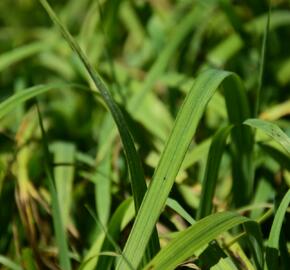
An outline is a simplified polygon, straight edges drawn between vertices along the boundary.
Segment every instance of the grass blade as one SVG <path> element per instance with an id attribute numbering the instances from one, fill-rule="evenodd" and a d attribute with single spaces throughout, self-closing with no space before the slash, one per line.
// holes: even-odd
<path id="1" fill-rule="evenodd" d="M 120 109 L 117 104 L 113 99 L 110 93 L 105 85 L 97 73 L 94 69 L 89 62 L 87 58 L 79 46 L 74 40 L 66 28 L 62 25 L 60 21 L 46 0 L 39 0 L 46 11 L 55 25 L 57 26 L 67 42 L 75 53 L 76 53 L 82 62 L 94 83 L 96 87 L 99 91 L 110 111 L 118 128 L 120 136 L 122 141 L 127 162 L 129 168 L 132 190 L 136 211 L 137 213 L 140 206 L 144 195 L 147 189 L 143 171 L 140 159 L 135 148 L 133 140 L 130 132 L 124 117 Z M 152 240 L 152 244 L 150 244 L 151 249 L 149 253 L 154 254 L 159 249 L 159 245 L 157 236 L 157 232 L 154 232 Z"/>
<path id="2" fill-rule="evenodd" d="M 253 222 L 249 223 L 245 223 L 244 225 L 246 233 L 246 238 L 253 257 L 253 261 L 255 262 L 256 270 L 260 270 L 264 269 L 264 253 L 263 238 L 259 223 Z"/>
<path id="3" fill-rule="evenodd" d="M 280 234 L 283 222 L 288 206 L 290 203 L 290 188 L 283 198 L 275 215 L 273 223 L 271 229 L 268 242 L 267 241 L 266 250 L 266 262 L 269 270 L 270 269 L 277 269 L 278 267 L 278 258 L 279 244 Z"/>
<path id="4" fill-rule="evenodd" d="M 159 252 L 156 256 L 144 269 L 145 270 L 153 269 L 156 270 L 175 269 L 176 266 L 184 261 L 194 254 L 197 250 L 205 246 L 209 242 L 213 240 L 223 232 L 224 232 L 235 226 L 250 221 L 245 217 L 240 216 L 234 213 L 226 212 L 214 214 L 202 219 L 184 231 L 179 234 L 179 236 L 174 239 L 164 248 Z"/>
<path id="5" fill-rule="evenodd" d="M 231 144 L 232 166 L 234 201 L 237 208 L 249 203 L 253 192 L 254 178 L 253 154 L 254 138 L 251 129 L 243 126 L 242 124 L 246 119 L 250 117 L 250 110 L 248 102 L 240 80 L 237 78 L 238 83 L 234 83 L 234 80 L 226 80 L 223 84 L 226 101 L 227 112 L 230 122 L 235 125 L 232 129 L 231 134 L 232 143 Z"/>
<path id="6" fill-rule="evenodd" d="M 263 38 L 261 54 L 260 61 L 259 77 L 257 90 L 256 95 L 256 101 L 254 111 L 254 117 L 257 117 L 259 111 L 260 101 L 261 90 L 263 83 L 264 72 L 265 66 L 265 60 L 267 47 L 268 41 L 268 37 L 270 29 L 270 25 L 271 9 L 271 2 L 270 0 L 268 14 L 266 24 L 264 33 Z"/>
<path id="7" fill-rule="evenodd" d="M 61 213 L 63 224 L 65 227 L 69 224 L 70 218 L 70 214 L 72 197 L 71 197 L 73 186 L 74 175 L 75 171 L 73 166 L 75 153 L 75 145 L 71 143 L 65 142 L 57 142 L 53 144 L 52 150 L 54 154 L 54 162 L 56 165 L 54 169 L 54 173 L 55 185 L 58 197 L 59 202 L 62 202 L 60 206 Z M 57 164 L 61 164 L 62 163 L 67 165 L 62 166 Z"/>
<path id="8" fill-rule="evenodd" d="M 107 237 L 105 237 L 105 233 L 103 230 L 102 233 L 104 237 L 102 241 L 96 241 L 92 246 L 92 247 L 86 255 L 79 269 L 85 270 L 100 269 L 105 269 L 109 268 L 112 264 L 114 258 L 105 258 L 93 255 L 100 252 L 104 251 L 114 251 L 114 247 Z M 124 226 L 128 224 L 132 219 L 134 214 L 134 210 L 133 201 L 131 197 L 121 203 L 113 214 L 111 218 L 107 227 L 107 232 L 117 243 L 119 240 L 120 233 Z"/>
<path id="9" fill-rule="evenodd" d="M 187 150 L 192 138 L 195 133 L 198 124 L 207 104 L 217 89 L 220 84 L 224 81 L 225 88 L 230 87 L 226 93 L 226 98 L 233 99 L 234 94 L 233 88 L 237 91 L 236 95 L 238 100 L 240 97 L 243 102 L 245 100 L 243 89 L 240 85 L 240 81 L 236 76 L 229 72 L 211 69 L 200 74 L 197 78 L 191 90 L 187 96 L 179 112 L 173 128 L 154 174 L 151 184 L 145 196 L 129 237 L 124 249 L 124 254 L 133 266 L 137 268 L 139 264 L 149 239 L 152 231 L 164 205 L 182 163 Z M 229 118 L 235 124 L 241 125 L 247 111 L 247 107 L 238 109 L 239 101 L 235 103 L 235 114 Z M 120 260 L 117 269 L 122 270 L 126 270 L 126 264 Z M 235 130 L 234 136 L 242 137 L 238 130 Z"/>
<path id="10" fill-rule="evenodd" d="M 193 224 L 196 222 L 186 210 L 175 200 L 171 198 L 168 198 L 165 204 L 177 213 L 183 218 L 190 224 L 192 225 Z"/>
<path id="11" fill-rule="evenodd" d="M 58 251 L 60 266 L 63 270 L 70 270 L 71 268 L 69 253 L 67 242 L 67 239 L 64 226 L 63 225 L 63 221 L 59 204 L 58 195 L 55 188 L 55 183 L 50 165 L 51 164 L 50 159 L 49 151 L 48 142 L 46 138 L 46 134 L 44 128 L 41 113 L 37 104 L 37 109 L 40 127 L 41 128 L 42 140 L 44 155 L 44 166 L 48 181 L 49 190 L 51 195 L 52 213 L 54 229 L 55 230 L 57 246 L 58 246 Z"/>
<path id="12" fill-rule="evenodd" d="M 107 223 L 110 215 L 111 203 L 111 179 L 110 181 L 111 174 L 110 176 L 111 168 L 111 155 L 109 152 L 108 154 L 103 161 L 99 164 L 98 168 L 101 173 L 97 171 L 95 174 L 95 178 L 96 182 L 95 187 L 95 195 L 96 207 L 98 215 L 98 218 L 103 225 L 105 226 Z"/>
<path id="13" fill-rule="evenodd" d="M 200 219 L 211 214 L 212 208 L 212 202 L 216 185 L 218 174 L 219 167 L 227 137 L 232 129 L 232 125 L 219 130 L 214 136 L 209 150 L 206 168 L 205 175 L 202 184 L 202 192 L 200 201 L 200 205 L 197 212 L 197 219 Z"/>
<path id="14" fill-rule="evenodd" d="M 266 134 L 271 137 L 285 149 L 290 156 L 290 139 L 276 124 L 266 121 L 258 119 L 248 119 L 243 123 L 246 125 L 248 125 L 254 128 L 258 129 L 262 131 Z"/>
<path id="15" fill-rule="evenodd" d="M 0 119 L 3 117 L 12 110 L 18 106 L 22 103 L 30 99 L 48 91 L 53 89 L 58 88 L 66 87 L 68 85 L 62 84 L 51 84 L 49 85 L 40 85 L 32 87 L 29 88 L 21 91 L 8 98 L 0 104 Z"/>
<path id="16" fill-rule="evenodd" d="M 13 50 L 3 54 L 0 57 L 0 72 L 6 69 L 11 65 L 20 61 L 24 59 L 40 52 L 48 49 L 52 46 L 46 41 L 47 42 L 36 42 L 16 48 Z"/>
<path id="17" fill-rule="evenodd" d="M 74 40 L 70 34 L 66 29 L 61 23 L 56 15 L 46 0 L 39 0 L 53 22 L 59 29 L 67 42 L 75 53 L 78 55 L 96 86 L 102 96 L 112 115 L 119 130 L 120 134 L 124 147 L 131 175 L 132 183 L 132 188 L 134 195 L 134 199 L 137 210 L 141 202 L 144 194 L 146 190 L 146 186 L 143 173 L 141 166 L 139 157 L 137 153 L 134 145 L 133 140 L 126 123 L 123 115 L 118 106 L 113 99 L 110 93 L 105 85 L 102 81 L 97 73 L 88 61 L 88 60 L 79 46 Z"/>
<path id="18" fill-rule="evenodd" d="M 45 93 L 51 90 L 56 89 L 60 89 L 72 87 L 78 88 L 82 90 L 88 91 L 92 93 L 97 96 L 98 101 L 103 105 L 102 101 L 99 98 L 98 93 L 94 92 L 88 88 L 75 84 L 56 83 L 54 84 L 39 85 L 27 88 L 20 91 L 9 97 L 2 102 L 0 104 L 0 119 L 2 118 L 8 113 L 12 110 L 18 107 L 20 104 L 37 96 Z"/>
<path id="19" fill-rule="evenodd" d="M 22 270 L 22 267 L 18 265 L 9 259 L 1 255 L 0 256 L 0 264 L 4 265 L 4 266 L 8 268 L 6 269 L 17 270 Z"/>

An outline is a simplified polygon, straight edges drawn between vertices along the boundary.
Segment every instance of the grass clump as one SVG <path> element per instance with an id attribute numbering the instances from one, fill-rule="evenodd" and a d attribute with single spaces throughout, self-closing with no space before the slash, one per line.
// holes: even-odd
<path id="1" fill-rule="evenodd" d="M 290 154 L 289 94 L 286 90 L 289 85 L 289 55 L 285 41 L 290 34 L 287 27 L 290 23 L 289 3 L 285 1 L 256 5 L 250 1 L 235 3 L 228 1 L 78 1 L 72 0 L 61 3 L 28 0 L 16 2 L 15 16 L 0 15 L 1 28 L 0 83 L 2 87 L 0 109 L 1 132 L 0 173 L 1 228 L 0 235 L 0 269 L 116 269 L 120 270 L 137 269 L 290 269 L 288 220 L 290 176 L 289 172 Z M 9 2 L 3 1 L 0 6 L 9 13 Z"/>

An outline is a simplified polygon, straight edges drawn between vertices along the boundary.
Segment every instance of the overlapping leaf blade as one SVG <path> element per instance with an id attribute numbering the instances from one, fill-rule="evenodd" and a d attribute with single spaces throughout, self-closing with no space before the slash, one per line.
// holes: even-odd
<path id="1" fill-rule="evenodd" d="M 99 91 L 110 111 L 118 128 L 119 133 L 122 141 L 130 174 L 132 190 L 136 211 L 137 212 L 141 204 L 142 200 L 147 188 L 146 185 L 143 170 L 141 164 L 140 158 L 137 153 L 134 144 L 133 139 L 130 132 L 124 117 L 120 109 L 96 71 L 94 69 L 89 62 L 86 56 L 67 30 L 62 24 L 54 12 L 51 8 L 46 0 L 39 0 L 47 12 L 53 22 L 59 29 L 65 39 L 72 49 L 78 56 L 82 62 L 86 69 L 90 77 L 93 81 L 96 87 Z M 149 253 L 154 254 L 159 249 L 159 245 L 156 231 L 152 236 L 152 244 L 150 244 L 150 249 Z M 152 255 L 148 255 L 149 257 Z"/>
<path id="2" fill-rule="evenodd" d="M 191 256 L 193 256 L 196 251 L 204 246 L 209 242 L 214 239 L 222 233 L 235 226 L 245 222 L 250 221 L 246 218 L 238 215 L 234 213 L 228 212 L 214 214 L 202 219 L 181 233 L 156 255 L 156 256 L 144 269 L 148 270 L 150 269 L 161 270 L 174 269 L 179 264 L 183 262 Z"/>
<path id="3" fill-rule="evenodd" d="M 134 224 L 130 235 L 124 249 L 124 254 L 134 267 L 138 267 L 143 253 L 150 237 L 151 233 L 164 205 L 183 160 L 188 147 L 207 104 L 220 84 L 225 80 L 224 84 L 226 98 L 228 103 L 228 109 L 229 113 L 235 109 L 235 113 L 230 117 L 230 121 L 238 126 L 232 135 L 234 142 L 238 143 L 243 142 L 235 146 L 237 156 L 242 151 L 245 151 L 240 149 L 245 139 L 252 141 L 248 130 L 243 129 L 241 123 L 247 118 L 249 110 L 243 89 L 237 76 L 229 72 L 218 70 L 207 70 L 198 76 L 191 90 L 187 96 L 179 112 L 172 131 L 166 145 L 154 174 L 152 182 L 145 196 Z M 121 270 L 126 270 L 126 263 L 120 260 L 116 269 Z M 243 152 L 244 156 L 248 165 L 250 159 L 248 155 L 252 152 Z M 243 163 L 244 168 L 248 168 Z M 238 102 L 230 102 L 238 100 Z"/>

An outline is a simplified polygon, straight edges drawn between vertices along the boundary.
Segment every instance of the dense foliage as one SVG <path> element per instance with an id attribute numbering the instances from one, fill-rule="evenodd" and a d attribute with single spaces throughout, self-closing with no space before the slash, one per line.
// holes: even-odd
<path id="1" fill-rule="evenodd" d="M 111 269 L 215 269 L 290 269 L 290 222 L 289 218 L 290 186 L 290 51 L 290 3 L 286 0 L 231 1 L 227 0 L 80 0 L 55 1 L 37 0 L 0 0 L 0 269 L 64 269 L 100 270 Z"/>

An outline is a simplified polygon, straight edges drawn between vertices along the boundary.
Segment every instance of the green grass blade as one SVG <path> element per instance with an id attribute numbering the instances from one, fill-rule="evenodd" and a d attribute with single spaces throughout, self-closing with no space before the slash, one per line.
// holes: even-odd
<path id="1" fill-rule="evenodd" d="M 23 264 L 24 262 L 23 266 L 25 270 L 37 270 L 36 262 L 35 257 L 31 248 L 23 248 L 21 254 Z"/>
<path id="2" fill-rule="evenodd" d="M 244 124 L 260 130 L 272 138 L 284 148 L 290 156 L 290 139 L 276 124 L 266 121 L 258 119 L 247 119 L 244 123 Z"/>
<path id="3" fill-rule="evenodd" d="M 65 88 L 74 87 L 78 88 L 82 90 L 88 91 L 92 93 L 97 96 L 97 98 L 103 106 L 102 102 L 99 98 L 98 93 L 94 92 L 88 88 L 82 86 L 77 84 L 53 83 L 55 84 L 53 84 L 39 85 L 27 88 L 20 91 L 9 97 L 2 102 L 0 104 L 0 119 L 2 118 L 12 110 L 18 107 L 20 104 L 37 96 L 45 93 L 51 90 L 57 89 L 61 89 Z"/>
<path id="4" fill-rule="evenodd" d="M 95 186 L 95 194 L 96 208 L 98 216 L 98 218 L 103 225 L 105 226 L 107 223 L 110 215 L 111 203 L 111 179 L 110 181 L 111 173 L 111 155 L 109 152 L 108 154 L 102 162 L 98 164 L 98 171 L 96 171 L 95 176 L 96 183 Z"/>
<path id="5" fill-rule="evenodd" d="M 47 42 L 36 42 L 16 48 L 13 50 L 3 54 L 0 57 L 0 72 L 6 69 L 11 65 L 20 61 L 24 59 L 40 52 L 48 49 L 51 45 L 46 41 Z"/>
<path id="6" fill-rule="evenodd" d="M 198 76 L 191 90 L 187 96 L 179 112 L 173 128 L 154 174 L 151 184 L 145 196 L 129 237 L 124 249 L 124 254 L 134 267 L 138 267 L 152 231 L 165 203 L 181 165 L 192 138 L 194 135 L 198 124 L 207 104 L 217 89 L 220 84 L 224 81 L 225 91 L 228 86 L 229 88 L 225 96 L 232 101 L 236 91 L 236 99 L 240 98 L 244 101 L 244 93 L 239 80 L 236 76 L 229 72 L 217 70 L 207 70 Z M 237 111 L 230 119 L 234 124 L 240 125 L 245 118 L 244 110 L 247 116 L 247 107 L 239 109 L 240 102 L 232 103 Z M 126 270 L 126 264 L 120 260 L 117 269 L 122 270 Z M 239 132 L 241 130 L 236 130 L 234 136 L 243 137 Z"/>
<path id="7" fill-rule="evenodd" d="M 129 168 L 132 190 L 136 211 L 137 213 L 140 206 L 144 195 L 147 189 L 143 171 L 140 159 L 135 148 L 133 140 L 130 132 L 126 122 L 124 116 L 105 85 L 97 73 L 94 69 L 89 62 L 87 58 L 79 46 L 67 30 L 62 24 L 54 12 L 51 8 L 46 0 L 39 0 L 56 26 L 57 26 L 67 42 L 75 53 L 76 53 L 82 62 L 94 83 L 96 87 L 99 91 L 110 111 L 118 128 L 120 136 L 122 141 L 127 162 Z M 159 244 L 156 231 L 154 231 L 152 238 L 152 243 L 150 240 L 150 249 L 149 253 L 154 254 L 159 248 Z M 152 255 L 148 255 L 149 257 Z"/>
<path id="8" fill-rule="evenodd" d="M 156 256 L 144 269 L 145 270 L 153 269 L 157 270 L 176 269 L 174 268 L 183 262 L 191 256 L 201 248 L 205 246 L 209 242 L 213 240 L 222 233 L 242 223 L 249 221 L 250 220 L 246 218 L 230 212 L 224 212 L 222 213 L 217 213 L 209 216 L 197 222 L 181 233 L 159 252 Z"/>
<path id="9" fill-rule="evenodd" d="M 130 263 L 123 255 L 121 249 L 119 245 L 115 240 L 113 236 L 107 231 L 103 224 L 101 224 L 93 211 L 88 207 L 86 207 L 90 214 L 94 219 L 94 220 L 99 228 L 105 232 L 106 238 L 110 244 L 114 249 L 117 252 L 113 252 L 118 256 L 121 256 L 126 263 L 127 263 L 127 267 L 131 270 L 135 270 L 134 269 L 130 264 Z M 97 267 L 98 268 L 103 270 L 104 269 L 111 269 L 110 263 L 109 264 L 106 268 L 105 266 Z M 110 262 L 109 260 L 105 259 L 105 263 L 106 263 Z M 106 250 L 100 253 L 100 254 L 108 251 L 106 251 Z M 120 221 L 117 222 L 120 224 Z M 120 234 L 121 233 L 117 234 L 120 235 Z M 111 253 L 113 253 L 112 251 Z"/>
<path id="10" fill-rule="evenodd" d="M 252 161 L 253 159 L 253 142 L 254 144 L 253 135 L 251 129 L 242 125 L 243 121 L 250 117 L 250 109 L 246 95 L 239 78 L 235 80 L 226 80 L 223 84 L 226 101 L 227 111 L 228 117 L 230 121 L 234 126 L 231 132 L 231 137 L 232 141 L 231 146 L 232 166 L 234 201 L 235 205 L 239 207 L 249 203 L 253 192 L 254 178 L 254 166 Z"/>
<path id="11" fill-rule="evenodd" d="M 263 238 L 259 223 L 254 222 L 250 222 L 245 224 L 244 225 L 246 233 L 246 238 L 249 245 L 250 250 L 257 270 L 263 270 L 264 266 L 264 253 Z"/>
<path id="12" fill-rule="evenodd" d="M 274 197 L 274 192 L 273 188 L 269 182 L 266 179 L 262 178 L 260 178 L 258 184 L 256 188 L 256 192 L 252 202 L 252 205 L 254 205 L 266 203 L 266 202 Z M 253 209 L 250 214 L 250 218 L 255 219 L 257 219 L 262 216 L 263 212 L 264 212 L 264 208 L 255 208 L 257 209 Z"/>
<path id="13" fill-rule="evenodd" d="M 65 227 L 69 224 L 70 212 L 71 208 L 73 183 L 74 177 L 75 169 L 73 165 L 75 161 L 74 159 L 75 153 L 75 145 L 71 143 L 67 142 L 57 142 L 53 144 L 52 150 L 54 155 L 54 162 L 56 165 L 54 168 L 54 173 L 55 185 L 58 197 L 59 202 L 61 202 L 60 208 L 63 224 Z M 64 165 L 57 165 L 59 164 L 66 164 Z"/>
<path id="14" fill-rule="evenodd" d="M 256 95 L 256 101 L 254 111 L 254 117 L 258 117 L 257 116 L 259 112 L 260 102 L 261 89 L 262 89 L 265 66 L 265 63 L 266 53 L 268 41 L 268 35 L 270 30 L 270 26 L 271 8 L 271 0 L 269 4 L 269 9 L 267 19 L 264 33 L 263 38 L 261 54 L 260 61 L 259 73 L 259 77 Z"/>
<path id="15" fill-rule="evenodd" d="M 105 258 L 93 255 L 98 254 L 103 251 L 114 251 L 114 248 L 112 244 L 105 236 L 105 232 L 103 230 L 102 233 L 104 236 L 102 240 L 97 239 L 88 252 L 85 257 L 79 268 L 80 269 L 85 270 L 102 269 L 106 269 L 112 265 L 114 258 Z M 121 230 L 130 222 L 134 215 L 134 207 L 132 198 L 130 197 L 121 203 L 115 211 L 112 216 L 107 227 L 107 231 L 114 240 L 118 243 Z"/>
<path id="16" fill-rule="evenodd" d="M 202 184 L 202 192 L 200 201 L 200 205 L 197 212 L 197 219 L 200 219 L 211 214 L 212 208 L 212 202 L 215 190 L 218 174 L 220 164 L 226 140 L 233 126 L 229 126 L 219 130 L 214 136 L 212 141 L 208 155 L 206 169 L 204 178 Z"/>
<path id="17" fill-rule="evenodd" d="M 134 213 L 134 209 L 132 204 L 132 200 L 131 198 L 126 200 L 126 204 L 122 203 L 122 207 L 120 206 L 115 212 L 110 221 L 108 225 L 107 233 L 117 243 L 120 239 L 121 233 L 124 221 L 124 216 L 129 214 L 130 218 L 125 221 L 127 222 L 131 221 L 133 219 Z M 101 257 L 98 259 L 98 263 L 96 269 L 102 270 L 105 269 L 111 269 L 113 264 L 114 258 L 107 258 Z M 114 249 L 114 247 L 107 237 L 106 237 L 104 241 L 102 246 L 101 251 L 119 251 Z"/>
<path id="18" fill-rule="evenodd" d="M 44 154 L 44 164 L 45 170 L 48 180 L 48 184 L 51 197 L 52 211 L 53 224 L 56 236 L 56 243 L 57 241 L 59 259 L 60 267 L 64 270 L 70 270 L 71 268 L 70 260 L 69 256 L 69 252 L 66 233 L 63 224 L 58 196 L 55 187 L 55 183 L 52 171 L 50 167 L 50 159 L 48 143 L 45 132 L 43 124 L 42 117 L 38 106 L 37 104 L 37 109 L 39 121 L 42 137 L 42 142 Z"/>
<path id="19" fill-rule="evenodd" d="M 278 258 L 279 244 L 280 234 L 283 222 L 288 206 L 290 203 L 290 188 L 287 193 L 284 196 L 279 206 L 274 218 L 269 237 L 269 239 L 266 246 L 266 262 L 269 270 L 272 269 L 277 269 L 278 267 L 278 263 L 277 265 Z"/>
<path id="20" fill-rule="evenodd" d="M 196 222 L 186 210 L 175 200 L 171 198 L 168 198 L 165 204 L 177 213 L 183 218 L 190 224 L 192 225 L 193 224 Z"/>
<path id="21" fill-rule="evenodd" d="M 17 107 L 22 103 L 30 99 L 46 92 L 53 89 L 66 87 L 68 85 L 62 84 L 51 84 L 49 85 L 40 85 L 29 88 L 21 91 L 8 98 L 0 104 L 0 119 L 3 117 L 12 110 Z"/>
<path id="22" fill-rule="evenodd" d="M 15 263 L 11 260 L 1 255 L 0 256 L 0 264 L 4 265 L 7 268 L 5 269 L 18 270 L 23 270 L 23 268 Z"/>
<path id="23" fill-rule="evenodd" d="M 62 24 L 46 0 L 39 0 L 46 11 L 55 25 L 57 26 L 67 42 L 75 53 L 78 55 L 94 83 L 103 98 L 111 113 L 114 119 L 119 131 L 124 147 L 131 176 L 132 182 L 132 188 L 134 195 L 134 199 L 137 210 L 141 203 L 144 194 L 146 190 L 146 186 L 144 177 L 140 162 L 140 159 L 137 153 L 134 145 L 133 140 L 126 123 L 124 117 L 117 104 L 116 104 L 107 88 L 97 73 L 94 69 L 89 62 L 87 58 L 79 46 L 67 30 Z"/>

